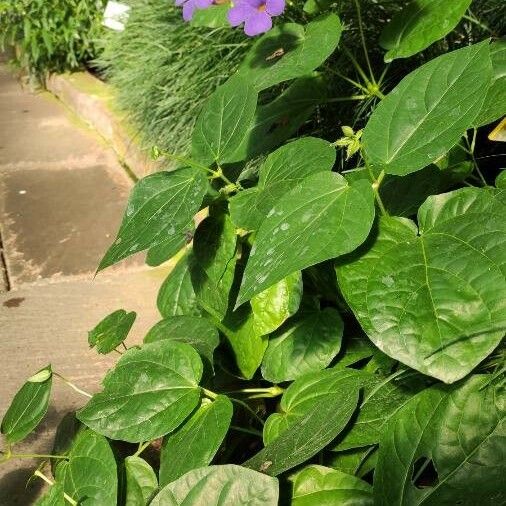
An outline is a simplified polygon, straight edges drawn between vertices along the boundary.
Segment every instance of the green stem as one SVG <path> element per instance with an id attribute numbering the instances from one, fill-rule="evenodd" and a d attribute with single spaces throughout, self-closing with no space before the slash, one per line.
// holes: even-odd
<path id="1" fill-rule="evenodd" d="M 51 480 L 39 470 L 34 471 L 34 476 L 36 476 L 40 478 L 44 481 L 51 486 L 54 486 L 55 483 Z M 64 499 L 68 502 L 73 506 L 78 506 L 78 503 L 68 495 L 65 493 L 63 493 Z"/>
<path id="2" fill-rule="evenodd" d="M 204 165 L 200 164 L 189 158 L 179 155 L 163 151 L 162 154 L 165 157 L 179 162 L 183 164 L 191 166 L 205 171 L 213 175 L 215 171 Z"/>
<path id="3" fill-rule="evenodd" d="M 140 443 L 136 452 L 133 456 L 135 457 L 139 457 L 144 451 L 151 443 L 151 441 L 147 441 L 143 443 Z"/>
<path id="4" fill-rule="evenodd" d="M 368 98 L 368 95 L 351 95 L 353 96 L 345 97 L 337 97 L 328 99 L 323 102 L 327 103 L 343 102 L 354 101 L 359 101 L 364 100 Z"/>
<path id="5" fill-rule="evenodd" d="M 245 433 L 247 434 L 256 436 L 262 438 L 263 436 L 262 432 L 254 430 L 255 429 L 248 429 L 233 425 L 231 425 L 230 428 L 231 429 L 236 431 Z"/>
<path id="6" fill-rule="evenodd" d="M 82 395 L 86 396 L 86 397 L 90 398 L 94 397 L 89 393 L 81 389 L 71 382 L 64 377 L 60 374 L 54 371 L 53 370 L 52 374 L 60 379 L 71 388 Z"/>
<path id="7" fill-rule="evenodd" d="M 371 64 L 369 59 L 367 47 L 365 37 L 363 30 L 363 25 L 362 21 L 360 5 L 359 0 L 355 0 L 355 5 L 356 7 L 359 26 L 359 30 L 363 49 L 366 61 L 370 75 L 372 83 L 376 84 L 375 78 L 373 73 Z"/>
<path id="8" fill-rule="evenodd" d="M 207 397 L 213 400 L 215 400 L 218 396 L 218 394 L 209 390 L 205 389 L 206 388 L 201 387 L 203 394 Z"/>
<path id="9" fill-rule="evenodd" d="M 55 459 L 67 459 L 70 457 L 66 456 L 59 455 L 45 454 L 20 454 L 10 453 L 9 459 L 10 458 L 21 458 L 21 459 L 25 458 L 30 459 L 37 458 L 41 458 L 48 459 L 46 458 Z"/>
<path id="10" fill-rule="evenodd" d="M 366 160 L 366 167 L 369 173 L 371 180 L 373 181 L 372 186 L 375 198 L 381 213 L 384 216 L 388 216 L 388 213 L 382 201 L 379 191 L 382 182 L 385 176 L 384 169 L 380 174 L 376 180 L 370 166 Z"/>
<path id="11" fill-rule="evenodd" d="M 475 24 L 492 35 L 495 36 L 495 34 L 489 27 L 472 15 L 471 16 L 466 14 L 463 17 L 463 18 Z M 470 10 L 469 12 L 472 14 Z"/>
<path id="12" fill-rule="evenodd" d="M 349 50 L 343 45 L 342 48 L 346 55 L 350 60 L 357 71 L 365 82 L 367 84 L 371 82 L 357 61 Z M 359 86 L 362 88 L 362 85 Z"/>

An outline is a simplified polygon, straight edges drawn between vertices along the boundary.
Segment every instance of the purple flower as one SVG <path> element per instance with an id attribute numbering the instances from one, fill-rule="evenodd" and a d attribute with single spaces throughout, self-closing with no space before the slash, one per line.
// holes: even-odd
<path id="1" fill-rule="evenodd" d="M 277 16 L 283 13 L 285 6 L 285 0 L 237 0 L 233 7 L 229 10 L 227 15 L 229 23 L 233 26 L 237 26 L 244 23 L 244 31 L 247 36 L 255 36 L 268 31 L 272 28 L 272 17 Z"/>
<path id="2" fill-rule="evenodd" d="M 186 21 L 190 21 L 196 9 L 204 9 L 209 7 L 213 4 L 213 0 L 176 0 L 175 3 L 176 6 L 183 6 L 183 19 Z"/>

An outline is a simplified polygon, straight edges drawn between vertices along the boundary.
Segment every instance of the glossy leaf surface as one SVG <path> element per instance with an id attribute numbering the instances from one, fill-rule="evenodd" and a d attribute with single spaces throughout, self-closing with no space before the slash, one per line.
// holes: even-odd
<path id="1" fill-rule="evenodd" d="M 88 332 L 88 342 L 91 347 L 96 347 L 97 353 L 106 354 L 111 352 L 125 340 L 135 321 L 137 315 L 133 311 L 128 313 L 124 310 L 120 309 L 106 316 L 95 328 Z"/>
<path id="2" fill-rule="evenodd" d="M 146 506 L 158 488 L 158 481 L 156 475 L 150 465 L 142 458 L 134 456 L 130 456 L 125 459 L 126 493 L 125 502 L 126 506 Z"/>

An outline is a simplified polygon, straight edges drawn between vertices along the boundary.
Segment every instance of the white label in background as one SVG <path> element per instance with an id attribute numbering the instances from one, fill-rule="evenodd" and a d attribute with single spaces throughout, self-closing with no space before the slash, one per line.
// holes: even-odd
<path id="1" fill-rule="evenodd" d="M 103 25 L 114 30 L 119 31 L 123 31 L 127 20 L 129 15 L 130 6 L 124 4 L 119 2 L 109 0 L 106 6 L 104 13 Z"/>

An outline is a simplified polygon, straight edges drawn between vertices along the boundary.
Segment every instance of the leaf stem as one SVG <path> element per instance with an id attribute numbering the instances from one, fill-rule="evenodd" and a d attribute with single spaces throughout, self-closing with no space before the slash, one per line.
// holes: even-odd
<path id="1" fill-rule="evenodd" d="M 342 48 L 346 55 L 349 59 L 366 84 L 368 84 L 371 82 L 358 62 L 349 50 L 343 45 Z M 361 85 L 358 86 L 363 89 L 364 87 Z"/>
<path id="2" fill-rule="evenodd" d="M 254 416 L 257 421 L 263 426 L 265 422 L 264 421 L 247 403 L 238 399 L 231 397 L 230 396 L 230 400 L 240 405 Z"/>
<path id="3" fill-rule="evenodd" d="M 144 451 L 151 443 L 151 441 L 147 441 L 143 443 L 139 443 L 138 449 L 137 450 L 133 456 L 135 457 L 139 457 Z"/>
<path id="4" fill-rule="evenodd" d="M 376 180 L 370 166 L 366 161 L 366 166 L 370 176 L 373 181 L 372 186 L 376 201 L 380 210 L 381 214 L 384 216 L 388 216 L 388 213 L 382 201 L 379 191 L 382 182 L 385 176 L 384 170 L 383 169 Z"/>
<path id="5" fill-rule="evenodd" d="M 267 388 L 248 388 L 231 391 L 225 393 L 230 394 L 242 393 L 249 394 L 267 394 L 261 397 L 267 397 L 271 398 L 276 397 L 283 394 L 284 390 L 283 388 L 277 385 Z"/>
<path id="6" fill-rule="evenodd" d="M 230 429 L 240 432 L 241 432 L 252 435 L 262 438 L 263 436 L 263 434 L 259 431 L 253 429 L 249 429 L 233 425 L 232 426 L 231 424 Z"/>
<path id="7" fill-rule="evenodd" d="M 55 482 L 50 479 L 39 470 L 34 471 L 34 476 L 36 476 L 40 478 L 44 481 L 51 486 L 55 486 Z M 63 495 L 66 501 L 70 503 L 73 506 L 78 506 L 78 503 L 67 494 L 64 491 Z"/>
<path id="8" fill-rule="evenodd" d="M 359 27 L 360 36 L 365 57 L 366 62 L 370 73 L 372 83 L 377 84 L 373 73 L 371 64 L 369 58 L 363 27 L 361 12 L 359 0 L 354 0 L 356 8 Z"/>
<path id="9" fill-rule="evenodd" d="M 201 387 L 203 394 L 207 397 L 213 400 L 215 400 L 218 396 L 218 394 L 202 387 Z"/>
<path id="10" fill-rule="evenodd" d="M 203 170 L 213 175 L 215 171 L 214 171 L 208 167 L 197 162 L 189 158 L 179 155 L 172 153 L 167 152 L 162 150 L 161 154 L 165 157 L 179 162 L 186 165 Z"/>
<path id="11" fill-rule="evenodd" d="M 82 395 L 86 396 L 86 397 L 90 398 L 94 397 L 89 393 L 81 389 L 71 382 L 64 377 L 60 374 L 52 370 L 52 374 L 59 378 L 61 380 L 71 388 Z"/>
<path id="12" fill-rule="evenodd" d="M 70 457 L 66 456 L 59 455 L 45 454 L 21 454 L 9 453 L 9 458 L 31 459 L 36 458 L 41 458 L 48 459 L 46 458 L 55 459 L 67 459 Z"/>

